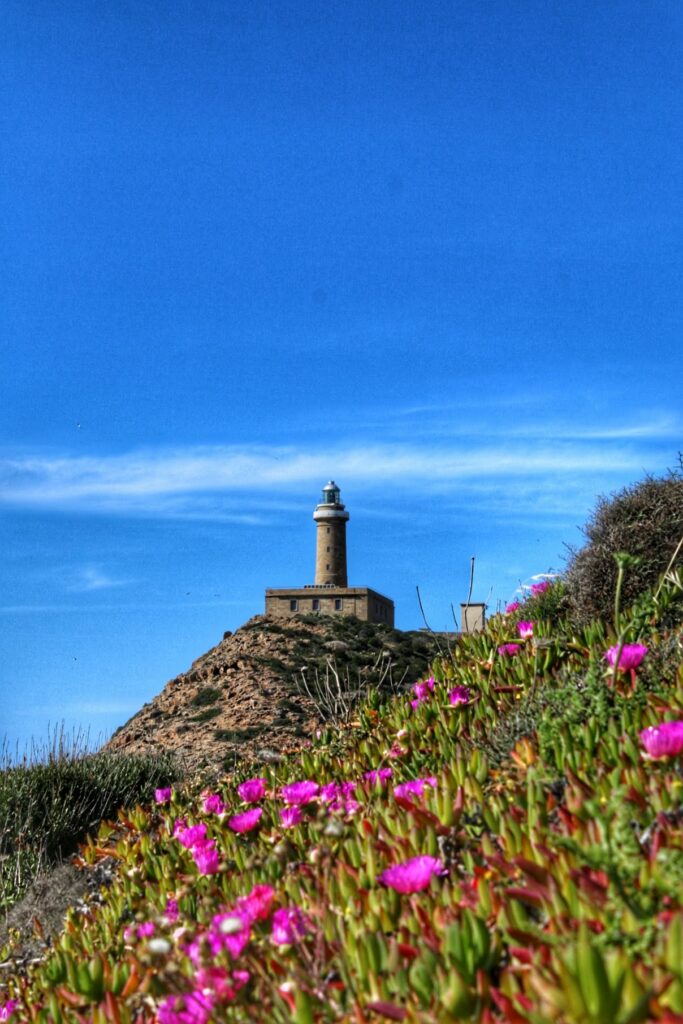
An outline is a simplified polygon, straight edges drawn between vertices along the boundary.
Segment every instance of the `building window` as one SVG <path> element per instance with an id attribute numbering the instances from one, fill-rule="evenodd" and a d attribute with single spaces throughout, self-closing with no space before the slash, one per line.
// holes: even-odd
<path id="1" fill-rule="evenodd" d="M 330 565 L 328 564 L 326 564 L 326 570 L 329 571 L 330 569 Z"/>
<path id="2" fill-rule="evenodd" d="M 290 599 L 289 605 L 290 607 L 290 611 L 294 611 L 294 612 L 298 610 L 298 600 L 296 599 Z"/>
<path id="3" fill-rule="evenodd" d="M 328 527 L 330 526 L 326 527 L 326 531 L 328 535 L 330 532 L 330 527 Z"/>
<path id="4" fill-rule="evenodd" d="M 343 603 L 342 599 L 339 598 L 335 599 L 334 604 L 335 611 L 339 611 L 342 610 L 343 604 Z"/>
<path id="5" fill-rule="evenodd" d="M 330 548 L 328 545 L 326 548 L 326 552 L 328 552 L 329 554 Z"/>
<path id="6" fill-rule="evenodd" d="M 312 600 L 312 608 L 314 611 L 318 611 L 320 607 L 320 603 L 319 599 L 315 598 L 313 599 Z"/>

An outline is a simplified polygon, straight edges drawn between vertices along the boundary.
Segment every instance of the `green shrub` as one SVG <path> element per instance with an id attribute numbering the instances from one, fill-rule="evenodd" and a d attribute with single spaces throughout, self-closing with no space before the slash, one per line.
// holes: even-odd
<path id="1" fill-rule="evenodd" d="M 189 703 L 195 707 L 202 707 L 213 704 L 221 697 L 221 690 L 213 687 L 203 687 L 192 699 Z"/>
<path id="2" fill-rule="evenodd" d="M 683 534 L 683 477 L 673 472 L 663 479 L 650 477 L 609 497 L 600 497 L 588 522 L 583 530 L 588 542 L 579 550 L 571 548 L 565 581 L 573 619 L 581 625 L 595 618 L 612 619 L 617 572 L 615 555 L 620 552 L 627 552 L 638 559 L 638 563 L 627 571 L 622 593 L 622 607 L 627 607 L 644 591 L 655 586 L 660 576 L 666 569 Z M 683 551 L 679 551 L 675 565 L 683 566 Z"/>
<path id="3" fill-rule="evenodd" d="M 170 755 L 163 753 L 147 756 L 106 753 L 84 754 L 76 750 L 69 754 L 60 749 L 58 756 L 49 755 L 45 763 L 25 763 L 0 770 L 0 908 L 8 907 L 22 894 L 38 871 L 75 851 L 79 842 L 96 829 L 102 819 L 114 817 L 120 807 L 151 801 L 155 788 L 168 784 L 178 778 L 179 771 Z"/>

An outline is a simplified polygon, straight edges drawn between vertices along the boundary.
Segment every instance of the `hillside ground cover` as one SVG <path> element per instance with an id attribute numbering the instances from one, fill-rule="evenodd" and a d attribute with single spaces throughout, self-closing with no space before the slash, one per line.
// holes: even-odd
<path id="1" fill-rule="evenodd" d="M 560 617 L 543 619 L 542 612 L 562 605 L 545 586 L 523 604 L 491 620 L 484 633 L 466 637 L 406 694 L 387 699 L 372 693 L 344 728 L 327 728 L 306 751 L 251 778 L 233 772 L 208 792 L 200 784 L 159 787 L 154 803 L 122 811 L 80 852 L 83 864 L 116 857 L 119 874 L 100 905 L 70 917 L 49 958 L 29 971 L 2 980 L 0 1020 L 45 1022 L 200 1024 L 217 1021 L 317 1024 L 336 1021 L 477 1022 L 616 1024 L 683 1021 L 683 578 L 672 571 L 656 590 L 642 595 L 630 609 L 579 630 Z"/>
<path id="2" fill-rule="evenodd" d="M 92 754 L 83 736 L 68 737 L 58 730 L 46 748 L 37 748 L 20 760 L 6 758 L 0 772 L 0 912 L 12 906 L 27 889 L 37 874 L 75 852 L 79 841 L 95 830 L 103 818 L 114 816 L 120 807 L 151 799 L 159 783 L 177 777 L 177 771 L 170 756 L 163 754 L 122 758 L 104 753 Z"/>

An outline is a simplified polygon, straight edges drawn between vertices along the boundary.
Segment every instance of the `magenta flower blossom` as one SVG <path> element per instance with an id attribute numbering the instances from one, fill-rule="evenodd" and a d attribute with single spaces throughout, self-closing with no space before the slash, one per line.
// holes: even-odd
<path id="1" fill-rule="evenodd" d="M 219 793 L 214 793 L 212 794 L 207 794 L 204 799 L 203 808 L 204 812 L 208 814 L 215 814 L 220 815 L 225 812 L 225 805 Z"/>
<path id="2" fill-rule="evenodd" d="M 433 677 L 429 677 L 427 680 L 416 682 L 413 687 L 413 692 L 416 694 L 415 699 L 411 700 L 411 705 L 414 709 L 429 698 L 434 689 L 435 681 Z"/>
<path id="3" fill-rule="evenodd" d="M 619 657 L 618 671 L 624 672 L 636 669 L 640 665 L 648 651 L 646 646 L 639 644 L 625 644 Z M 619 645 L 615 645 L 606 651 L 604 656 L 610 666 L 614 667 L 619 651 Z"/>
<path id="4" fill-rule="evenodd" d="M 649 727 L 640 732 L 639 736 L 646 752 L 646 756 L 652 759 L 658 759 L 676 756 L 683 753 L 683 720 L 675 720 L 662 723 L 655 727 Z"/>
<path id="5" fill-rule="evenodd" d="M 157 1018 L 159 1024 L 206 1024 L 213 1012 L 215 999 L 214 995 L 200 990 L 194 990 L 181 996 L 171 995 L 158 1005 Z"/>
<path id="6" fill-rule="evenodd" d="M 304 936 L 310 929 L 310 921 L 299 907 L 280 908 L 273 914 L 271 939 L 277 945 L 292 945 Z"/>
<path id="7" fill-rule="evenodd" d="M 498 653 L 501 657 L 513 657 L 519 653 L 520 648 L 518 644 L 512 643 L 508 643 L 497 647 Z"/>
<path id="8" fill-rule="evenodd" d="M 247 912 L 242 907 L 215 915 L 212 919 L 211 927 L 206 936 L 213 956 L 217 956 L 221 949 L 227 949 L 232 959 L 237 960 L 250 940 L 251 934 L 250 927 L 252 920 Z"/>
<path id="9" fill-rule="evenodd" d="M 248 917 L 251 922 L 259 920 L 266 920 L 270 913 L 274 897 L 274 891 L 272 887 L 267 885 L 255 885 L 247 895 L 238 899 L 237 904 L 238 911 L 243 912 Z"/>
<path id="10" fill-rule="evenodd" d="M 312 801 L 318 794 L 320 790 L 320 786 L 315 782 L 308 780 L 302 780 L 286 785 L 280 789 L 280 795 L 285 802 L 290 805 L 303 805 Z"/>
<path id="11" fill-rule="evenodd" d="M 179 907 L 176 899 L 169 897 L 167 900 L 163 916 L 166 923 L 171 924 L 175 923 L 179 917 Z"/>
<path id="12" fill-rule="evenodd" d="M 411 800 L 413 796 L 422 797 L 426 786 L 435 787 L 437 783 L 436 777 L 431 776 L 425 778 L 412 780 L 398 785 L 393 790 L 395 796 Z"/>
<path id="13" fill-rule="evenodd" d="M 155 923 L 151 921 L 147 921 L 140 924 L 137 929 L 137 936 L 141 938 L 150 936 L 154 934 L 155 930 Z"/>
<path id="14" fill-rule="evenodd" d="M 280 810 L 279 815 L 281 823 L 284 828 L 290 828 L 295 826 L 302 821 L 303 815 L 301 808 L 298 806 L 291 806 Z"/>
<path id="15" fill-rule="evenodd" d="M 171 801 L 172 795 L 172 787 L 156 788 L 154 794 L 155 802 L 158 804 L 165 804 Z"/>
<path id="16" fill-rule="evenodd" d="M 319 795 L 322 802 L 328 804 L 337 802 L 341 793 L 340 786 L 334 781 L 324 785 L 320 789 Z"/>
<path id="17" fill-rule="evenodd" d="M 238 992 L 250 979 L 249 971 L 239 970 L 229 972 L 223 967 L 210 966 L 198 969 L 195 976 L 197 988 L 202 991 L 214 993 L 219 1002 L 224 1003 L 232 1001 Z"/>
<path id="18" fill-rule="evenodd" d="M 244 833 L 252 830 L 257 826 L 264 810 L 260 808 L 252 808 L 243 813 L 231 817 L 228 821 L 228 825 L 230 829 L 238 833 Z"/>
<path id="19" fill-rule="evenodd" d="M 363 777 L 373 784 L 379 783 L 385 785 L 392 776 L 393 773 L 391 767 L 383 767 L 385 768 L 375 769 L 365 772 Z"/>
<path id="20" fill-rule="evenodd" d="M 208 875 L 217 873 L 219 869 L 220 859 L 214 840 L 204 840 L 197 843 L 192 847 L 191 852 L 196 865 L 201 875 Z"/>
<path id="21" fill-rule="evenodd" d="M 255 803 L 263 799 L 266 789 L 266 779 L 260 777 L 247 780 L 237 786 L 237 793 L 244 802 L 249 803 Z"/>
<path id="22" fill-rule="evenodd" d="M 514 601 L 506 605 L 505 612 L 507 614 L 511 614 L 517 611 L 521 606 L 520 602 Z"/>
<path id="23" fill-rule="evenodd" d="M 534 624 L 532 621 L 520 621 L 517 625 L 518 631 L 521 639 L 528 639 L 533 636 Z"/>
<path id="24" fill-rule="evenodd" d="M 447 874 L 446 870 L 439 859 L 426 855 L 416 857 L 388 868 L 380 875 L 378 880 L 384 885 L 392 888 L 401 893 L 408 894 L 423 890 L 429 886 L 432 876 Z"/>
<path id="25" fill-rule="evenodd" d="M 536 597 L 546 592 L 547 592 L 551 585 L 549 581 L 546 580 L 532 585 L 530 589 L 532 597 Z"/>
<path id="26" fill-rule="evenodd" d="M 174 831 L 174 836 L 185 848 L 190 849 L 197 844 L 206 840 L 207 827 L 205 823 L 201 823 L 194 826 L 187 827 L 183 826 L 178 827 L 178 823 L 176 823 L 176 828 Z"/>
<path id="27" fill-rule="evenodd" d="M 19 1001 L 17 1000 L 11 999 L 0 1005 L 0 1021 L 8 1021 L 14 1013 L 19 1005 Z"/>
<path id="28" fill-rule="evenodd" d="M 449 691 L 449 699 L 450 705 L 468 704 L 471 699 L 471 691 L 467 686 L 459 685 Z"/>

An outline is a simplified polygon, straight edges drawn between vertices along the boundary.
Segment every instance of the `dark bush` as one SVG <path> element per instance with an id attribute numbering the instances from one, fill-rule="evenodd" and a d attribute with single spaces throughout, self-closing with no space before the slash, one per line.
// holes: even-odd
<path id="1" fill-rule="evenodd" d="M 211 687 L 204 687 L 191 699 L 190 704 L 195 707 L 203 707 L 214 703 L 221 697 L 221 690 Z"/>
<path id="2" fill-rule="evenodd" d="M 612 619 L 617 572 L 615 554 L 626 551 L 640 560 L 627 570 L 622 591 L 622 607 L 626 607 L 648 588 L 654 587 L 669 563 L 683 534 L 683 477 L 673 472 L 664 478 L 649 477 L 608 497 L 601 496 L 583 532 L 587 538 L 586 546 L 578 550 L 571 548 L 565 579 L 572 617 L 582 625 L 595 618 Z M 677 555 L 676 566 L 683 566 L 683 551 Z"/>

